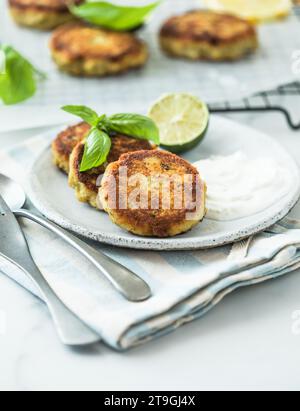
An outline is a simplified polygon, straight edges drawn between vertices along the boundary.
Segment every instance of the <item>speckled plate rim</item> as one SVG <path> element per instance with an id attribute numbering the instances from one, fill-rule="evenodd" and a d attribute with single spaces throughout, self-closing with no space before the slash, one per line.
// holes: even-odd
<path id="1" fill-rule="evenodd" d="M 269 136 L 259 131 L 255 130 L 256 133 L 264 134 L 264 136 L 272 139 L 273 143 L 280 147 L 289 159 L 294 170 L 298 175 L 298 184 L 292 197 L 282 210 L 259 222 L 255 221 L 241 230 L 229 232 L 223 235 L 219 235 L 217 239 L 206 240 L 202 238 L 182 238 L 178 237 L 165 239 L 140 237 L 132 235 L 130 238 L 122 237 L 122 234 L 106 234 L 105 232 L 91 231 L 82 225 L 73 223 L 66 217 L 57 212 L 53 207 L 45 198 L 41 198 L 39 191 L 35 168 L 40 156 L 50 149 L 49 146 L 43 151 L 33 164 L 29 173 L 28 184 L 28 195 L 35 208 L 47 218 L 58 225 L 81 236 L 94 241 L 109 245 L 126 248 L 141 250 L 164 251 L 188 251 L 212 248 L 236 242 L 253 235 L 260 233 L 278 222 L 288 215 L 300 198 L 300 171 L 295 161 L 283 147 Z M 249 130 L 249 127 L 234 122 L 226 119 L 221 119 L 239 126 Z"/>

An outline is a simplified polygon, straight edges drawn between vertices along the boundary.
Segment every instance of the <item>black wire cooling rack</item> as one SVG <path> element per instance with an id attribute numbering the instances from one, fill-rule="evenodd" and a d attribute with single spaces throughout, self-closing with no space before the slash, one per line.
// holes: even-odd
<path id="1" fill-rule="evenodd" d="M 299 100 L 300 102 L 300 82 L 294 82 L 289 84 L 281 86 L 274 90 L 263 92 L 237 102 L 226 102 L 219 104 L 210 104 L 210 111 L 216 113 L 231 113 L 254 112 L 279 112 L 284 115 L 290 128 L 294 130 L 300 130 L 300 119 L 294 120 L 291 111 L 281 103 L 282 97 L 292 96 L 295 100 L 295 103 L 300 107 Z M 295 14 L 300 21 L 300 6 L 294 6 L 294 12 Z"/>
<path id="2" fill-rule="evenodd" d="M 295 99 L 295 103 L 300 107 L 299 100 L 300 102 L 300 82 L 294 82 L 277 88 L 277 89 L 257 94 L 252 97 L 247 98 L 237 102 L 226 102 L 219 104 L 210 104 L 210 111 L 214 113 L 231 113 L 254 112 L 279 112 L 284 115 L 290 128 L 294 130 L 300 130 L 300 121 L 294 120 L 292 114 L 288 108 L 277 102 L 281 100 L 280 97 L 287 96 L 291 96 Z"/>

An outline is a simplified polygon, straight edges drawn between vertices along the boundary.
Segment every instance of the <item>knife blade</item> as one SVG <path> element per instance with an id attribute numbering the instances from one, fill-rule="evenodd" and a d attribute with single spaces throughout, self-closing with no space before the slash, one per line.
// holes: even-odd
<path id="1" fill-rule="evenodd" d="M 0 194 L 0 255 L 7 259 L 12 263 L 16 265 L 31 279 L 40 292 L 49 309 L 56 327 L 59 337 L 64 344 L 74 346 L 91 344 L 100 341 L 100 336 L 92 330 L 71 311 L 58 297 L 46 280 L 33 260 L 29 250 L 27 242 L 17 220 L 12 212 Z"/>

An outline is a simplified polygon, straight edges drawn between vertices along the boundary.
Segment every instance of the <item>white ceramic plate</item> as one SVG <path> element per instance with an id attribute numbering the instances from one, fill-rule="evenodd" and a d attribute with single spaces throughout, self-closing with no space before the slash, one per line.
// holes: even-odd
<path id="1" fill-rule="evenodd" d="M 270 156 L 290 167 L 295 180 L 292 191 L 288 195 L 266 210 L 250 217 L 228 222 L 219 222 L 206 219 L 189 233 L 173 238 L 165 239 L 147 238 L 139 237 L 124 231 L 112 223 L 107 215 L 75 200 L 74 191 L 68 186 L 66 176 L 55 168 L 52 163 L 50 148 L 45 151 L 37 158 L 30 173 L 29 184 L 30 198 L 37 209 L 49 219 L 61 226 L 83 236 L 100 242 L 117 246 L 140 249 L 163 250 L 191 250 L 218 246 L 240 240 L 245 237 L 259 232 L 271 226 L 288 214 L 300 197 L 300 179 L 299 170 L 293 158 L 275 141 L 269 136 L 218 116 L 212 116 L 209 131 L 203 143 L 184 157 L 192 162 L 214 155 L 229 155 L 239 150 L 243 150 L 249 156 Z"/>

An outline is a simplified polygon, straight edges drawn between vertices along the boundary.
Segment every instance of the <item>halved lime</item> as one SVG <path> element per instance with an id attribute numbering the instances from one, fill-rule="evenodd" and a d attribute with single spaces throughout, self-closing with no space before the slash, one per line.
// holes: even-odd
<path id="1" fill-rule="evenodd" d="M 209 111 L 207 105 L 195 96 L 185 93 L 175 93 L 165 95 L 158 100 L 149 110 L 149 116 L 156 124 L 159 129 L 160 133 L 161 146 L 174 153 L 180 153 L 192 149 L 202 141 L 208 128 L 209 120 Z"/>

